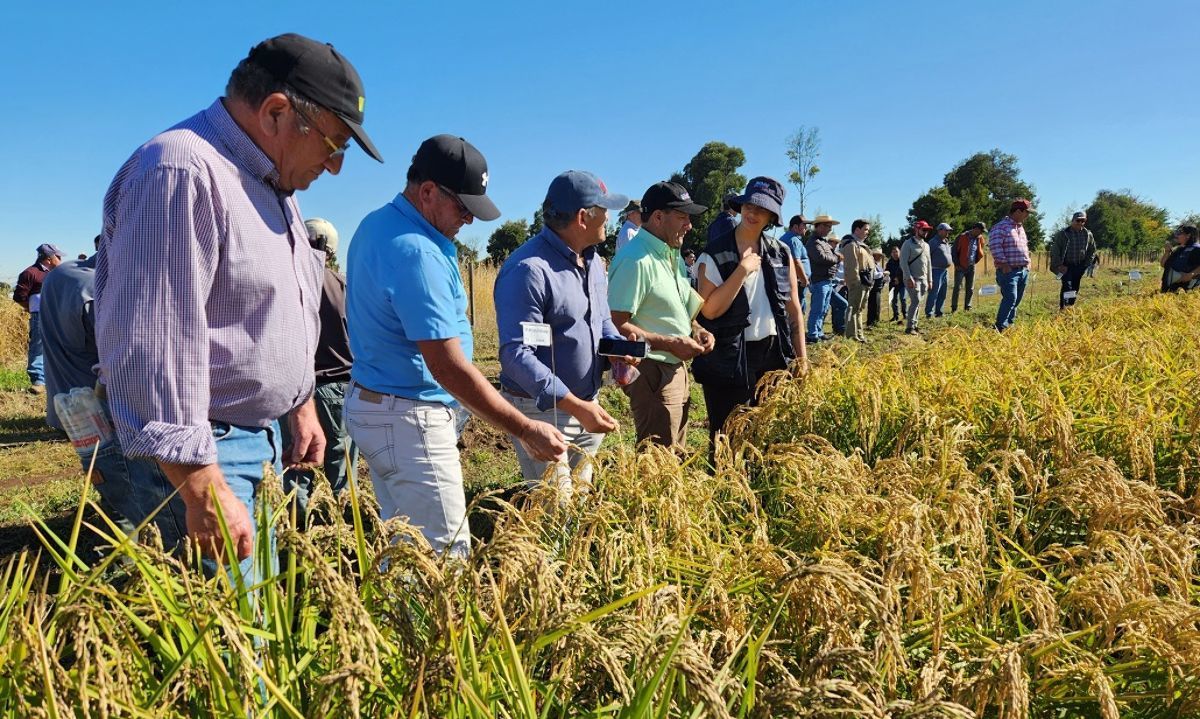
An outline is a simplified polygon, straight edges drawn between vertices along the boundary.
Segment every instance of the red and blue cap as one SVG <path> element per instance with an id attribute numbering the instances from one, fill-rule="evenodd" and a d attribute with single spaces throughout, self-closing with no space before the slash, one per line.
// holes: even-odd
<path id="1" fill-rule="evenodd" d="M 619 210 L 625 208 L 630 201 L 628 196 L 610 192 L 604 182 L 594 174 L 586 171 L 569 170 L 560 174 L 551 182 L 544 202 L 556 211 L 568 213 L 592 207 L 600 207 L 611 210 Z"/>

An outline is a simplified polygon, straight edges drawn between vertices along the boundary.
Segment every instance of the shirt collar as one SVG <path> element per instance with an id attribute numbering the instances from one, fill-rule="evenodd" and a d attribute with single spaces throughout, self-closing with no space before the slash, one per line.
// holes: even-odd
<path id="1" fill-rule="evenodd" d="M 651 253 L 665 258 L 670 259 L 671 255 L 675 250 L 662 240 L 649 232 L 644 226 L 639 230 L 638 237 L 644 237 L 643 241 Z"/>
<path id="2" fill-rule="evenodd" d="M 417 230 L 428 237 L 441 247 L 446 254 L 457 257 L 457 249 L 454 243 L 431 224 L 401 192 L 395 197 L 392 204 L 405 218 L 416 226 Z"/>
<path id="3" fill-rule="evenodd" d="M 582 257 L 585 261 L 589 261 L 595 253 L 595 246 L 586 247 L 582 253 L 577 253 L 566 244 L 564 240 L 548 227 L 544 226 L 538 236 L 547 246 L 567 260 L 574 266 L 578 257 Z"/>
<path id="4" fill-rule="evenodd" d="M 221 98 L 217 98 L 204 112 L 205 118 L 213 128 L 217 136 L 236 161 L 240 164 L 256 178 L 274 186 L 279 178 L 278 170 L 273 162 L 243 129 L 237 123 L 228 112 Z"/>

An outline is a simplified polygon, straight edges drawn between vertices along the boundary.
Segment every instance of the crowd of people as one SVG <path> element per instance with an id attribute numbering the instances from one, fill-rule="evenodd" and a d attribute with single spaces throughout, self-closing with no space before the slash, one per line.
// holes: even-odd
<path id="1" fill-rule="evenodd" d="M 384 518 L 406 516 L 436 551 L 464 556 L 471 548 L 458 442 L 468 416 L 492 424 L 509 436 L 526 483 L 552 482 L 562 502 L 590 481 L 590 458 L 619 424 L 598 401 L 606 371 L 628 397 L 638 442 L 680 448 L 685 442 L 692 376 L 702 386 L 712 443 L 736 407 L 755 403 L 758 382 L 768 371 L 807 367 L 809 345 L 829 340 L 825 325 L 859 343 L 887 305 L 910 334 L 919 332 L 918 318 L 942 317 L 953 265 L 950 312 L 972 308 L 976 265 L 991 251 L 1002 296 L 995 328 L 1011 326 L 1026 287 L 1030 256 L 1023 225 L 1032 207 L 1020 198 L 990 231 L 980 221 L 952 238 L 953 226 L 919 221 L 888 257 L 868 244 L 871 222 L 858 218 L 838 240 L 832 216 L 791 216 L 782 235 L 786 190 L 774 177 L 754 177 L 742 193 L 727 198 L 699 253 L 680 251 L 695 217 L 707 211 L 678 182 L 656 182 L 636 200 L 612 191 L 593 173 L 569 169 L 550 180 L 542 206 L 544 226 L 505 261 L 494 287 L 501 369 L 496 386 L 472 363 L 473 337 L 454 239 L 463 226 L 502 214 L 488 196 L 488 161 L 465 138 L 438 134 L 417 146 L 399 193 L 362 219 L 349 245 L 346 276 L 336 271 L 337 230 L 324 219 L 302 217 L 295 196 L 323 174 L 338 175 L 352 141 L 376 161 L 384 161 L 363 127 L 365 94 L 358 72 L 333 46 L 289 33 L 262 42 L 232 70 L 223 98 L 143 144 L 118 170 L 103 200 L 103 228 L 94 257 L 63 264 L 57 247 L 40 245 L 36 263 L 22 274 L 13 298 L 30 312 L 30 381 L 47 394 L 47 422 L 60 428 L 52 397 L 75 388 L 91 388 L 116 433 L 96 451 L 94 478 L 101 495 L 134 526 L 152 520 L 167 547 L 193 540 L 214 570 L 227 558 L 246 562 L 255 540 L 254 508 L 264 464 L 281 473 L 303 517 L 317 467 L 340 492 L 363 455 Z M 1095 264 L 1095 242 L 1080 212 L 1050 246 L 1065 308 L 1075 302 L 1081 276 Z M 1176 248 L 1163 254 L 1164 287 L 1193 287 L 1200 275 L 1196 227 L 1183 227 Z M 607 265 L 597 251 L 613 213 L 623 214 L 615 255 Z"/>

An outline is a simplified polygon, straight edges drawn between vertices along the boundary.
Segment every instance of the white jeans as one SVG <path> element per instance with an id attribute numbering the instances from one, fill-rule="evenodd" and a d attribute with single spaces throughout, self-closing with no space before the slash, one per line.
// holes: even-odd
<path id="1" fill-rule="evenodd" d="M 557 422 L 553 408 L 541 411 L 534 400 L 515 396 L 502 389 L 502 396 L 527 417 L 533 420 L 549 423 L 560 431 L 568 443 L 567 461 L 554 463 L 556 467 L 553 477 L 564 500 L 569 499 L 573 489 L 572 472 L 582 464 L 582 468 L 578 470 L 577 479 L 582 490 L 590 485 L 593 472 L 593 463 L 591 459 L 597 452 L 604 438 L 604 434 L 586 432 L 576 418 L 561 408 L 557 411 Z M 527 485 L 534 486 L 540 484 L 551 463 L 539 461 L 530 456 L 515 436 L 509 435 L 517 454 L 523 477 Z"/>
<path id="2" fill-rule="evenodd" d="M 470 548 L 470 536 L 466 518 L 466 505 L 457 439 L 458 416 L 454 410 L 441 403 L 422 402 L 366 391 L 351 382 L 345 401 L 345 421 L 349 433 L 368 462 L 373 486 L 384 519 L 405 515 L 412 525 L 419 528 L 437 553 L 449 548 L 452 555 L 466 556 Z"/>

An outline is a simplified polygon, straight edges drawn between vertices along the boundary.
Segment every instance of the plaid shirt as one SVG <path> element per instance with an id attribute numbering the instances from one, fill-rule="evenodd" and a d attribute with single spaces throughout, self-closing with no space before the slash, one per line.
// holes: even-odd
<path id="1" fill-rule="evenodd" d="M 989 232 L 989 248 L 997 265 L 1022 266 L 1026 267 L 1031 263 L 1026 234 L 1022 225 L 1015 222 L 1010 216 L 1006 216 L 994 225 Z"/>
<path id="2" fill-rule="evenodd" d="M 278 173 L 270 159 L 238 125 L 218 99 L 207 109 L 148 141 L 120 168 L 104 199 L 104 231 L 97 257 L 95 284 L 96 337 L 101 370 L 118 437 L 125 454 L 184 464 L 213 464 L 218 457 L 209 420 L 262 428 L 308 399 L 314 389 L 314 365 L 325 254 L 311 248 L 296 198 L 274 188 Z"/>
<path id="3" fill-rule="evenodd" d="M 1061 264 L 1075 265 L 1088 264 L 1095 253 L 1095 242 L 1091 232 L 1087 229 L 1078 230 L 1073 227 L 1069 227 L 1059 232 L 1051 246 L 1052 265 L 1057 266 Z"/>

